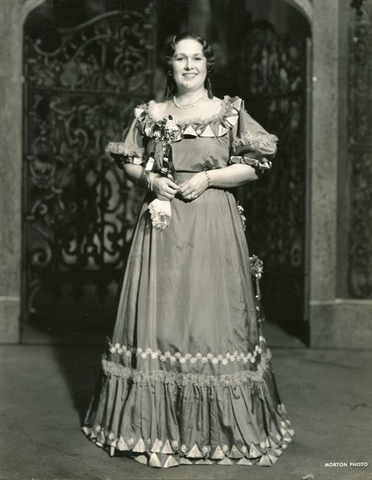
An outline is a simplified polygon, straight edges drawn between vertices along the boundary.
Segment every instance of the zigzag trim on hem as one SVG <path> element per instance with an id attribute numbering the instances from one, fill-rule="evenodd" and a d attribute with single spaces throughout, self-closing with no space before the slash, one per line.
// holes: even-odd
<path id="1" fill-rule="evenodd" d="M 282 420 L 280 432 L 275 439 L 268 437 L 259 444 L 244 445 L 238 448 L 234 445 L 230 446 L 226 445 L 212 447 L 208 445 L 199 447 L 196 443 L 191 448 L 184 445 L 180 446 L 178 441 L 162 441 L 157 438 L 153 444 L 150 439 L 146 440 L 140 438 L 136 441 L 132 438 L 126 440 L 122 437 L 115 438 L 113 432 L 104 432 L 98 425 L 91 429 L 85 425 L 82 429 L 86 436 L 99 447 L 109 450 L 110 456 L 114 456 L 116 452 L 130 452 L 135 460 L 150 467 L 167 468 L 182 465 L 210 465 L 214 464 L 221 465 L 246 465 L 269 466 L 273 465 L 291 442 L 295 432 L 291 427 L 289 420 Z"/>

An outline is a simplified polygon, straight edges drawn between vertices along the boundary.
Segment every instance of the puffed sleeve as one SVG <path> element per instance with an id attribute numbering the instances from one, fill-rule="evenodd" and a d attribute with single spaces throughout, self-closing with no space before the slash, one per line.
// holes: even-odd
<path id="1" fill-rule="evenodd" d="M 144 154 L 144 149 L 143 136 L 140 129 L 138 118 L 135 118 L 128 128 L 126 128 L 118 141 L 109 142 L 106 148 L 106 152 L 110 154 L 119 168 L 122 169 L 124 164 L 129 163 L 138 165 L 142 165 L 145 163 Z"/>
<path id="2" fill-rule="evenodd" d="M 237 123 L 234 127 L 232 131 L 230 164 L 238 163 L 250 165 L 259 170 L 264 171 L 271 168 L 272 164 L 271 160 L 276 155 L 278 138 L 274 135 L 269 133 L 247 113 L 242 102 Z"/>

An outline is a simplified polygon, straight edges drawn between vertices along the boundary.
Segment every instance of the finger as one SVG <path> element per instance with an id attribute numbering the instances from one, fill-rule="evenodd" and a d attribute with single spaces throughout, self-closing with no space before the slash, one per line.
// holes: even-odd
<path id="1" fill-rule="evenodd" d="M 176 189 L 173 187 L 169 185 L 167 185 L 165 189 L 165 191 L 169 192 L 170 193 L 174 193 L 174 194 L 178 192 L 179 190 L 178 188 Z"/>
<path id="2" fill-rule="evenodd" d="M 171 187 L 172 188 L 177 191 L 179 190 L 179 186 L 173 181 L 171 179 L 167 179 L 167 185 Z"/>
<path id="3" fill-rule="evenodd" d="M 181 186 L 180 184 L 179 192 L 183 193 L 188 189 L 190 189 L 190 183 L 191 182 L 188 181 L 184 182 Z"/>
<path id="4" fill-rule="evenodd" d="M 187 194 L 191 193 L 192 189 L 190 185 L 188 185 L 186 186 L 180 190 L 180 194 L 181 193 L 184 195 L 189 195 Z"/>
<path id="5" fill-rule="evenodd" d="M 164 192 L 158 195 L 158 199 L 163 200 L 170 200 L 174 198 L 174 195 L 173 194 L 169 194 Z"/>
<path id="6" fill-rule="evenodd" d="M 192 200 L 196 198 L 196 196 L 195 192 L 191 192 L 187 195 L 186 196 L 187 200 Z"/>
<path id="7" fill-rule="evenodd" d="M 175 194 L 171 193 L 165 193 L 166 198 L 169 200 L 173 199 L 175 196 Z"/>

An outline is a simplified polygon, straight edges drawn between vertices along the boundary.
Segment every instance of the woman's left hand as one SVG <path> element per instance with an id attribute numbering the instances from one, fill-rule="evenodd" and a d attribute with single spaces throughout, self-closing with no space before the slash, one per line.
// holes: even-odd
<path id="1" fill-rule="evenodd" d="M 203 172 L 199 172 L 191 177 L 191 178 L 179 186 L 180 187 L 178 192 L 183 199 L 191 201 L 197 198 L 207 189 L 209 185 L 208 183 L 208 179 L 207 175 Z"/>

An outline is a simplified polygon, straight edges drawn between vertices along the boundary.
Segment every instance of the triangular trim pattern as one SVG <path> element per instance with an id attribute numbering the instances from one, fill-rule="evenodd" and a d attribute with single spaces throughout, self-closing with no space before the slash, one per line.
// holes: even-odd
<path id="1" fill-rule="evenodd" d="M 149 465 L 152 467 L 159 468 L 161 467 L 161 463 L 156 453 L 152 453 L 149 460 Z"/>
<path id="2" fill-rule="evenodd" d="M 162 450 L 161 451 L 162 454 L 173 454 L 173 450 L 169 441 L 169 439 L 167 439 Z"/>
<path id="3" fill-rule="evenodd" d="M 133 452 L 142 453 L 146 450 L 146 446 L 144 441 L 141 437 L 133 449 Z"/>
<path id="4" fill-rule="evenodd" d="M 194 445 L 188 453 L 187 456 L 189 458 L 198 458 L 203 457 L 203 456 L 198 448 L 197 444 L 194 444 Z"/>
<path id="5" fill-rule="evenodd" d="M 214 138 L 215 136 L 215 135 L 212 130 L 209 124 L 205 129 L 199 136 L 202 137 Z"/>
<path id="6" fill-rule="evenodd" d="M 223 459 L 225 456 L 225 455 L 222 450 L 220 446 L 217 446 L 212 456 L 211 457 L 212 459 L 217 460 Z"/>
<path id="7" fill-rule="evenodd" d="M 262 453 L 256 448 L 254 444 L 251 444 L 249 452 L 249 458 L 257 458 L 262 456 Z"/>
<path id="8" fill-rule="evenodd" d="M 222 102 L 220 112 L 207 118 L 191 118 L 186 121 L 176 121 L 177 125 L 181 128 L 182 135 L 196 137 L 201 137 L 212 138 L 226 135 L 230 129 L 236 125 L 243 102 L 239 97 L 233 97 L 225 96 Z M 161 120 L 154 113 L 155 101 L 150 101 L 148 104 L 140 105 L 134 110 L 140 131 L 148 137 L 153 137 L 153 130 L 156 123 Z"/>

